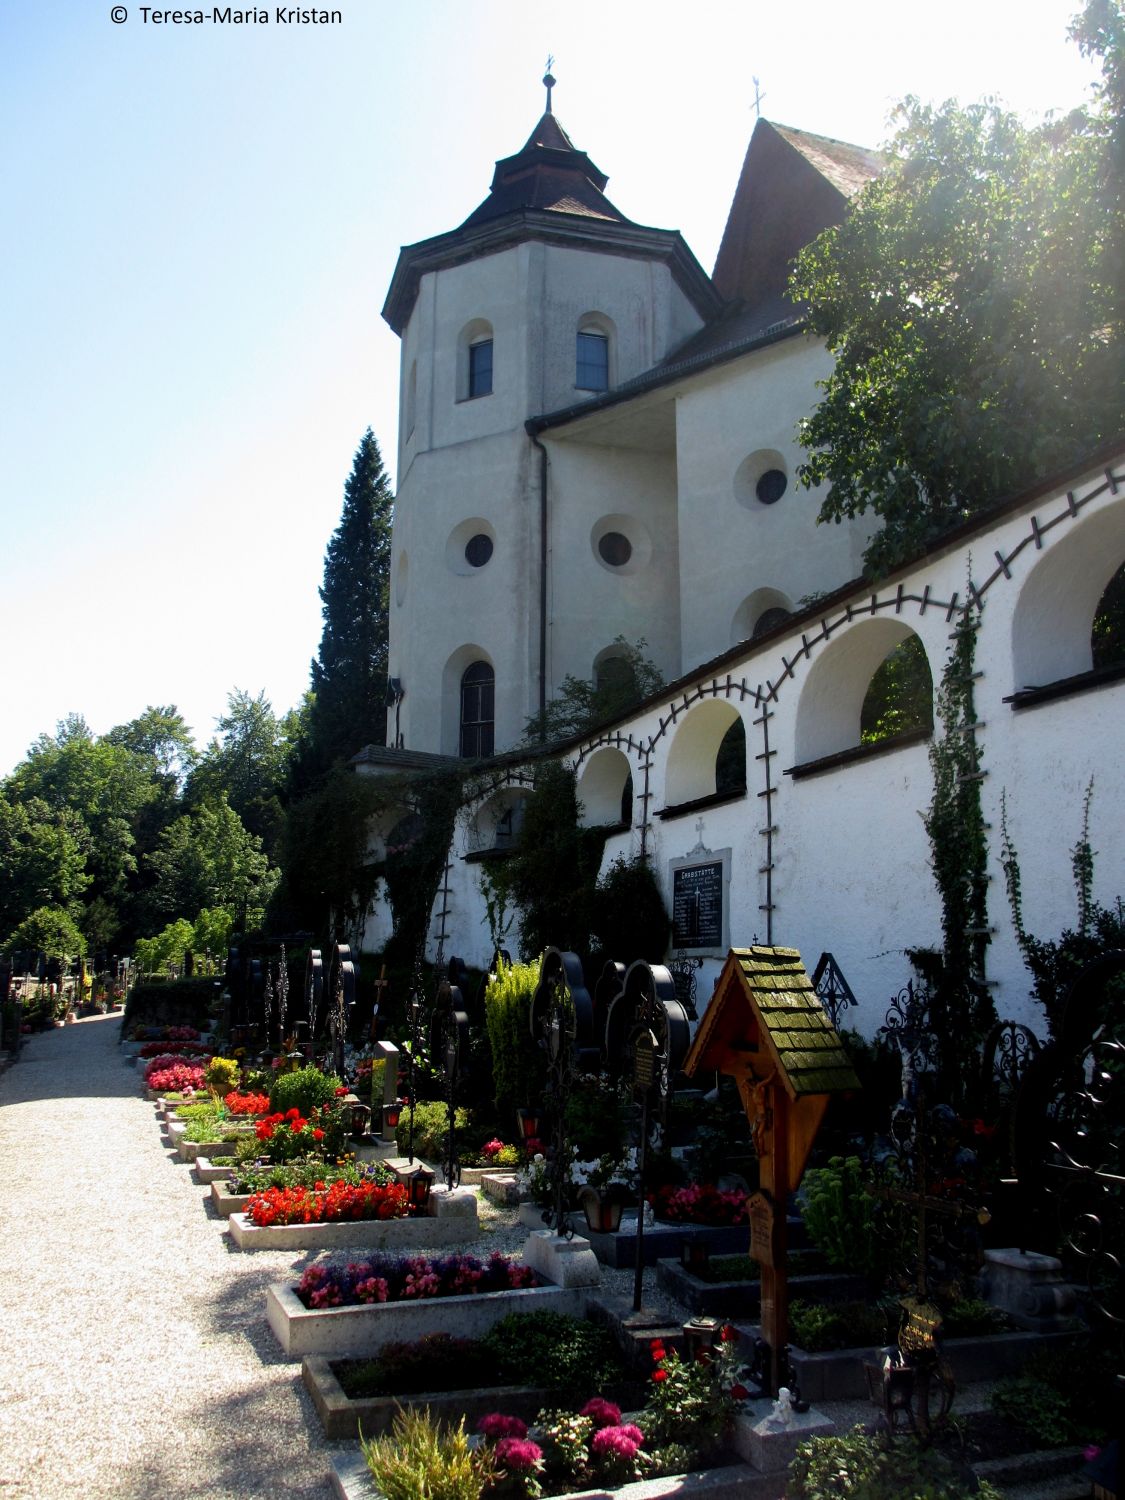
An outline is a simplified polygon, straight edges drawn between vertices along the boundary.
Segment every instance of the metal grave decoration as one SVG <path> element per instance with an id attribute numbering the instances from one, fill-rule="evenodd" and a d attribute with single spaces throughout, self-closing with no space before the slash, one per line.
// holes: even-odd
<path id="1" fill-rule="evenodd" d="M 530 1029 L 533 1040 L 545 1052 L 547 1067 L 546 1103 L 550 1122 L 549 1173 L 552 1200 L 543 1214 L 545 1224 L 567 1240 L 573 1236 L 569 1218 L 569 1181 L 570 1147 L 566 1129 L 566 1108 L 574 1070 L 585 1062 L 593 1063 L 599 1054 L 593 1044 L 593 1005 L 585 984 L 582 966 L 576 954 L 548 947 L 543 954 L 539 979 L 530 1007 Z"/>
<path id="2" fill-rule="evenodd" d="M 840 1012 L 847 1007 L 856 1007 L 858 1003 L 833 954 L 826 951 L 821 954 L 812 977 L 812 983 L 835 1028 L 840 1026 Z"/>
<path id="3" fill-rule="evenodd" d="M 356 1002 L 356 977 L 349 944 L 336 944 L 333 951 L 330 999 L 329 1025 L 332 1047 L 332 1070 L 343 1079 L 345 1064 L 345 1045 L 350 1013 Z"/>
<path id="4" fill-rule="evenodd" d="M 309 1060 L 314 1056 L 319 1015 L 324 997 L 324 969 L 321 949 L 310 949 L 306 964 L 305 989 L 308 1035 L 307 1048 Z"/>
<path id="5" fill-rule="evenodd" d="M 440 1069 L 444 1080 L 447 1111 L 447 1127 L 442 1166 L 445 1185 L 451 1191 L 460 1185 L 461 1169 L 456 1146 L 455 1119 L 458 1086 L 467 1067 L 469 1055 L 469 1020 L 464 1006 L 463 991 L 458 981 L 466 972 L 463 962 L 453 957 L 449 963 L 447 975 L 439 984 L 431 1017 L 430 1034 L 430 1061 Z"/>
<path id="6" fill-rule="evenodd" d="M 667 967 L 637 960 L 624 972 L 619 992 L 609 1006 L 605 1036 L 607 1052 L 622 1037 L 624 1073 L 630 1082 L 633 1097 L 640 1109 L 636 1253 L 633 1308 L 639 1312 L 642 1302 L 644 1263 L 644 1224 L 646 1169 L 653 1121 L 665 1124 L 669 1097 L 688 1050 L 690 1035 L 688 1015 L 677 995 L 674 978 Z"/>
<path id="7" fill-rule="evenodd" d="M 687 1075 L 714 1070 L 734 1078 L 749 1122 L 759 1160 L 760 1188 L 749 1200 L 751 1253 L 761 1266 L 761 1325 L 764 1344 L 758 1360 L 763 1387 L 772 1396 L 784 1385 L 788 1361 L 787 1214 L 789 1196 L 799 1185 L 814 1140 L 832 1095 L 856 1091 L 861 1087 L 840 1039 L 795 949 L 766 946 L 730 950 L 712 999 L 682 1065 Z"/>
<path id="8" fill-rule="evenodd" d="M 926 1093 L 937 1085 L 933 1065 L 936 1055 L 927 988 L 909 983 L 891 1002 L 881 1034 L 900 1049 L 903 1092 L 890 1117 L 891 1152 L 878 1164 L 878 1177 L 868 1190 L 891 1205 L 899 1205 L 913 1217 L 913 1247 L 903 1251 L 900 1276 L 902 1314 L 897 1345 L 884 1350 L 881 1365 L 866 1367 L 872 1399 L 882 1404 L 885 1422 L 892 1434 L 902 1422 L 924 1438 L 949 1414 L 957 1386 L 941 1346 L 943 1306 L 965 1295 L 967 1280 L 980 1265 L 980 1230 L 990 1219 L 973 1184 L 977 1165 L 976 1153 L 962 1144 L 959 1118 L 947 1103 L 931 1103 Z M 930 1412 L 934 1382 L 940 1391 L 937 1415 Z"/>

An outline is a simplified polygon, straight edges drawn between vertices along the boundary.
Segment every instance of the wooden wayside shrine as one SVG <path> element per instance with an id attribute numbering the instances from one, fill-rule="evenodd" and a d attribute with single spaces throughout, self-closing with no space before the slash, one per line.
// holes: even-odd
<path id="1" fill-rule="evenodd" d="M 786 1220 L 789 1195 L 799 1184 L 831 1095 L 857 1091 L 861 1087 L 841 1041 L 795 948 L 757 946 L 729 951 L 713 996 L 682 1067 L 688 1075 L 715 1070 L 735 1079 L 751 1129 L 760 1167 L 760 1188 L 749 1200 L 750 1252 L 761 1268 L 761 1331 L 770 1351 L 769 1379 L 773 1395 L 784 1381 L 781 1361 L 788 1342 L 788 1320 Z"/>

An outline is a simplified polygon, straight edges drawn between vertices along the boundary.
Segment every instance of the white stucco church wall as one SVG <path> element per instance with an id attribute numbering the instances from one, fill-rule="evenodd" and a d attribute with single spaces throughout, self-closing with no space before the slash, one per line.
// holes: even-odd
<path id="1" fill-rule="evenodd" d="M 871 674 L 892 640 L 912 630 L 923 641 L 936 685 L 950 649 L 954 615 L 973 589 L 980 605 L 975 684 L 990 870 L 988 974 L 999 1014 L 1043 1028 L 1011 922 L 1001 865 L 1001 796 L 1022 870 L 1026 926 L 1038 936 L 1054 937 L 1077 920 L 1069 853 L 1080 833 L 1085 790 L 1093 778 L 1091 840 L 1096 852 L 1095 897 L 1110 903 L 1123 886 L 1125 674 L 1091 679 L 1090 625 L 1101 593 L 1125 557 L 1125 458 L 1124 454 L 1028 499 L 872 590 L 858 585 L 761 642 L 750 642 L 675 685 L 675 691 L 572 751 L 580 796 L 612 822 L 626 767 L 634 779 L 630 828 L 607 838 L 603 864 L 646 852 L 671 910 L 673 865 L 686 860 L 703 864 L 729 850 L 729 941 L 736 946 L 766 940 L 798 947 L 811 965 L 824 950 L 833 952 L 860 1003 L 847 1021 L 870 1035 L 910 972 L 905 948 L 941 945 L 941 914 L 922 817 L 931 800 L 932 782 L 926 742 L 859 749 L 859 709 Z M 443 933 L 433 924 L 429 948 L 483 966 L 492 952 L 474 853 L 491 835 L 472 826 L 478 809 L 469 809 L 454 836 Z M 723 800 L 708 798 L 706 767 L 733 715 L 743 719 L 747 745 L 747 791 Z M 699 995 L 707 996 L 723 955 L 717 947 L 704 959 Z M 1012 703 L 1013 694 L 1058 681 L 1057 696 Z M 853 760 L 810 769 L 808 761 L 855 748 Z M 773 827 L 768 888 L 765 827 Z"/>

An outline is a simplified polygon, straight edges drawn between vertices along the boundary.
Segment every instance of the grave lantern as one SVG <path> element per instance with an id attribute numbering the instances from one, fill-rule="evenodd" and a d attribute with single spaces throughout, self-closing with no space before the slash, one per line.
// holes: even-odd
<path id="1" fill-rule="evenodd" d="M 720 1319 L 707 1315 L 698 1315 L 683 1324 L 683 1332 L 686 1343 L 686 1354 L 687 1362 L 692 1363 L 709 1358 L 712 1350 L 719 1341 L 723 1325 Z"/>
<path id="2" fill-rule="evenodd" d="M 789 1196 L 798 1186 L 831 1095 L 858 1090 L 860 1086 L 841 1041 L 795 949 L 757 946 L 730 950 L 711 1001 L 683 1063 L 684 1073 L 719 1071 L 734 1078 L 751 1128 L 760 1168 L 760 1189 L 749 1198 L 750 1253 L 761 1267 L 761 1327 L 768 1354 L 767 1390 L 772 1395 L 783 1385 L 788 1343 L 788 1305 L 786 1255 L 786 1219 Z"/>
<path id="3" fill-rule="evenodd" d="M 625 1201 L 625 1190 L 622 1184 L 611 1184 L 602 1190 L 589 1186 L 582 1188 L 578 1195 L 578 1202 L 584 1213 L 587 1225 L 592 1232 L 605 1233 L 615 1233 L 619 1230 Z"/>
<path id="4" fill-rule="evenodd" d="M 397 1098 L 391 1103 L 383 1104 L 383 1115 L 384 1133 L 391 1132 L 397 1128 L 401 1116 L 402 1100 Z"/>
<path id="5" fill-rule="evenodd" d="M 681 1243 L 681 1264 L 684 1269 L 697 1276 L 705 1273 L 709 1267 L 710 1253 L 706 1236 L 697 1232 L 685 1235 Z"/>
<path id="6" fill-rule="evenodd" d="M 524 1142 L 540 1139 L 540 1117 L 539 1112 L 528 1108 L 518 1108 L 517 1113 L 517 1126 L 521 1138 Z"/>
<path id="7" fill-rule="evenodd" d="M 406 1175 L 405 1181 L 408 1191 L 410 1208 L 415 1214 L 419 1214 L 426 1208 L 434 1178 L 434 1173 L 420 1164 L 414 1170 Z"/>

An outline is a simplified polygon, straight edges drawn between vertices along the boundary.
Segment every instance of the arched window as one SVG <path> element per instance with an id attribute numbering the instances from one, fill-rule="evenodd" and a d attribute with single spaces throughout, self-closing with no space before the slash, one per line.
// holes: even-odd
<path id="1" fill-rule="evenodd" d="M 720 743 L 715 762 L 715 796 L 733 795 L 745 792 L 747 783 L 746 770 L 746 738 L 744 721 L 739 717 L 731 724 Z"/>
<path id="2" fill-rule="evenodd" d="M 912 634 L 890 651 L 873 675 L 867 689 L 860 714 L 861 743 L 874 744 L 914 730 L 933 731 L 933 681 L 928 659 L 921 638 Z"/>
<path id="3" fill-rule="evenodd" d="M 1091 634 L 1091 648 L 1093 667 L 1097 669 L 1125 662 L 1125 565 L 1121 565 L 1116 572 L 1103 593 L 1095 611 Z"/>
<path id="4" fill-rule="evenodd" d="M 610 389 L 613 327 L 612 321 L 599 313 L 588 313 L 579 320 L 576 336 L 576 363 L 575 385 L 580 391 L 601 392 Z"/>
<path id="5" fill-rule="evenodd" d="M 477 759 L 491 756 L 494 750 L 495 686 L 495 672 L 488 663 L 479 661 L 468 666 L 461 679 L 460 740 L 459 754 L 462 758 Z"/>
<path id="6" fill-rule="evenodd" d="M 492 394 L 494 377 L 493 340 L 493 327 L 486 319 L 474 319 L 462 329 L 458 341 L 457 399 L 462 401 Z"/>

